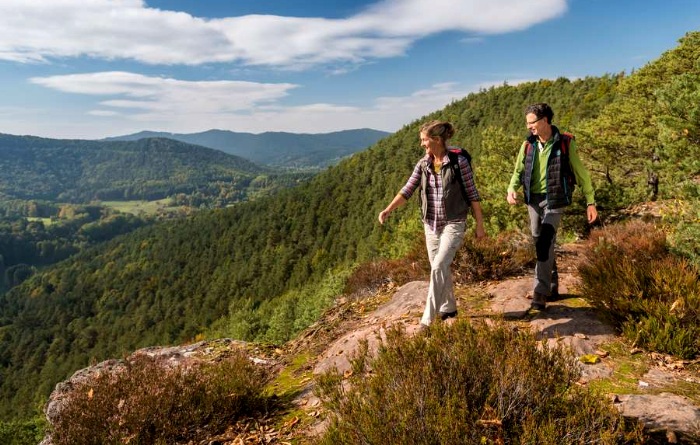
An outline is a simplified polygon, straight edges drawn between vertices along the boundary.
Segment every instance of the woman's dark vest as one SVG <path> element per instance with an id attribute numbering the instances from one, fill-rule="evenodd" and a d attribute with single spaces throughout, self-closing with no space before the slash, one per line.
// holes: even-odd
<path id="1" fill-rule="evenodd" d="M 547 208 L 554 209 L 565 207 L 571 204 L 575 183 L 575 178 L 569 162 L 569 148 L 573 135 L 566 133 L 560 133 L 556 126 L 552 126 L 554 137 L 554 141 L 547 164 L 546 175 L 546 192 Z M 530 203 L 532 174 L 536 152 L 537 137 L 532 135 L 526 140 L 524 162 L 524 168 L 521 175 L 521 182 L 524 188 L 525 202 Z"/>
<path id="2" fill-rule="evenodd" d="M 457 221 L 466 220 L 470 204 L 465 198 L 460 176 L 460 169 L 457 156 L 448 154 L 450 161 L 449 165 L 444 165 L 440 172 L 443 188 L 443 202 L 445 207 L 446 217 L 447 221 Z M 426 218 L 428 202 L 427 197 L 428 177 L 431 166 L 430 161 L 424 160 L 421 164 L 421 177 L 420 192 L 418 196 L 423 220 Z"/>

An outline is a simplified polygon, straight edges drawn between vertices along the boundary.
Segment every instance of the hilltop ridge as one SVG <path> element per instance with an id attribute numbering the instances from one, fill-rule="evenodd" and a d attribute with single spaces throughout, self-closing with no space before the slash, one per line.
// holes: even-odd
<path id="1" fill-rule="evenodd" d="M 161 137 L 203 146 L 215 149 L 250 160 L 259 165 L 290 168 L 323 168 L 337 163 L 343 158 L 365 149 L 392 133 L 366 128 L 314 134 L 281 132 L 264 132 L 259 134 L 213 129 L 197 133 L 177 133 L 145 131 L 127 135 L 105 138 L 106 141 L 132 141 L 146 138 Z"/>

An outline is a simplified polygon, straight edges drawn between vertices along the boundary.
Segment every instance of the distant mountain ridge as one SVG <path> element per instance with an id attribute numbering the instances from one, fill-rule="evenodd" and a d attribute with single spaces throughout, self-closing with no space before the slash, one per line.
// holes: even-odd
<path id="1" fill-rule="evenodd" d="M 156 138 L 137 141 L 110 141 L 64 140 L 0 134 L 0 198 L 11 199 L 39 199 L 87 202 L 91 200 L 158 199 L 177 193 L 188 193 L 211 184 L 225 182 L 240 190 L 246 187 L 257 176 L 270 171 L 245 159 L 216 150 L 197 146 L 170 139 Z"/>
<path id="2" fill-rule="evenodd" d="M 337 163 L 340 159 L 367 148 L 392 133 L 365 128 L 318 134 L 289 133 L 287 132 L 243 133 L 214 129 L 203 132 L 187 134 L 148 131 L 103 139 L 107 141 L 131 141 L 154 137 L 162 137 L 215 149 L 247 159 L 259 165 L 294 167 L 317 167 L 322 168 Z"/>

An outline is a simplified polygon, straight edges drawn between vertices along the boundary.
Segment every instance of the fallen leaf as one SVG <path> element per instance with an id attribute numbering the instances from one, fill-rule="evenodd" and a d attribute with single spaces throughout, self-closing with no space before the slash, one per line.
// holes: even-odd
<path id="1" fill-rule="evenodd" d="M 477 424 L 484 426 L 502 426 L 502 424 L 501 420 L 495 419 L 483 419 L 477 421 Z"/>
<path id="2" fill-rule="evenodd" d="M 595 364 L 600 362 L 600 358 L 598 355 L 594 354 L 586 354 L 579 357 L 579 361 L 585 364 Z"/>
<path id="3" fill-rule="evenodd" d="M 300 421 L 299 417 L 296 417 L 295 415 L 295 417 L 284 424 L 285 429 L 286 428 L 290 428 L 300 422 Z"/>

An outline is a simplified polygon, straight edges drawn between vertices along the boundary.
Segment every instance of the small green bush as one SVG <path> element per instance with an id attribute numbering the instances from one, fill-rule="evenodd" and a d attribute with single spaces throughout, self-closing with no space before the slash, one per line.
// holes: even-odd
<path id="1" fill-rule="evenodd" d="M 695 268 L 700 270 L 700 243 L 697 242 L 700 238 L 700 200 L 696 199 L 690 199 L 686 200 L 676 200 L 672 201 L 673 206 L 671 211 L 666 212 L 663 216 L 664 221 L 672 227 L 668 237 L 671 251 L 675 254 L 688 259 Z"/>
<path id="2" fill-rule="evenodd" d="M 672 249 L 675 253 L 688 259 L 695 267 L 700 269 L 700 243 L 697 242 L 700 240 L 700 215 L 698 215 L 696 220 L 691 222 L 680 222 L 672 235 L 673 244 Z"/>
<path id="3" fill-rule="evenodd" d="M 46 426 L 46 422 L 43 417 L 24 421 L 0 422 L 0 443 L 4 445 L 35 445 L 43 439 Z"/>
<path id="4" fill-rule="evenodd" d="M 700 285 L 698 281 L 698 270 L 685 259 L 674 256 L 668 251 L 664 232 L 650 224 L 636 221 L 599 230 L 592 234 L 585 261 L 579 266 L 582 293 L 596 307 L 615 323 L 622 333 L 638 346 L 649 350 L 667 353 L 683 358 L 692 358 L 700 353 Z"/>
<path id="5" fill-rule="evenodd" d="M 332 419 L 326 433 L 317 441 L 321 444 L 442 444 L 552 443 L 563 444 L 600 443 L 641 443 L 643 439 L 640 427 L 628 425 L 612 404 L 575 384 L 581 374 L 572 354 L 562 349 L 549 347 L 529 333 L 518 332 L 504 325 L 474 327 L 464 320 L 459 320 L 449 327 L 442 323 L 432 325 L 427 334 L 408 339 L 401 328 L 391 328 L 375 359 L 371 358 L 366 343 L 353 361 L 353 373 L 346 382 L 338 372 L 328 372 L 318 377 L 318 391 Z"/>
<path id="6" fill-rule="evenodd" d="M 75 386 L 66 400 L 58 419 L 54 422 L 50 434 L 55 445 L 109 444 L 166 444 L 185 443 L 222 432 L 237 421 L 260 413 L 266 408 L 266 398 L 262 395 L 268 374 L 251 363 L 242 352 L 216 363 L 195 363 L 190 366 L 173 367 L 143 354 L 126 361 L 124 369 L 115 373 L 105 372 L 95 378 Z"/>

